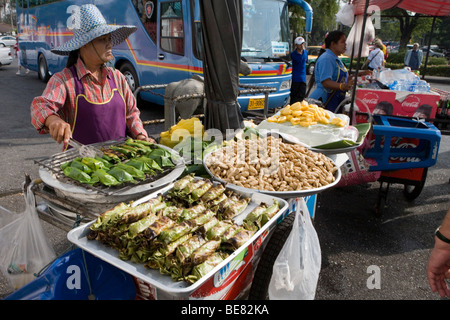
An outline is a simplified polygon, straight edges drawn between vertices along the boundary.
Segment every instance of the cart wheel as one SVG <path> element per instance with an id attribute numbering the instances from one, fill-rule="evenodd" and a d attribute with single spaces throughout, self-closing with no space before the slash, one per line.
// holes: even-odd
<path id="1" fill-rule="evenodd" d="M 290 234 L 295 217 L 295 212 L 285 217 L 281 223 L 279 223 L 266 246 L 256 269 L 249 294 L 248 299 L 251 300 L 268 300 L 268 289 L 273 270 L 273 265 L 286 240 Z"/>
<path id="2" fill-rule="evenodd" d="M 405 197 L 408 201 L 412 201 L 418 197 L 423 189 L 423 188 L 425 184 L 427 173 L 427 169 L 429 168 L 424 168 L 422 179 L 419 184 L 413 185 L 409 185 L 405 184 L 404 187 L 403 193 Z"/>

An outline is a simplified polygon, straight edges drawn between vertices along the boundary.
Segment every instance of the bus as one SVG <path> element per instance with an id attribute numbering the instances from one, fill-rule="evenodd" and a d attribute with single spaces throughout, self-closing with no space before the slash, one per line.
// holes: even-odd
<path id="1" fill-rule="evenodd" d="M 38 73 L 38 77 L 46 83 L 53 73 L 61 71 L 66 65 L 67 57 L 54 54 L 50 50 L 69 40 L 73 34 L 70 28 L 70 7 L 91 3 L 97 6 L 109 24 L 130 25 L 137 26 L 137 31 L 121 44 L 113 48 L 114 59 L 110 64 L 124 74 L 133 92 L 140 86 L 165 84 L 190 78 L 195 74 L 202 75 L 200 10 L 198 0 L 93 0 L 89 1 L 75 0 L 16 0 L 18 34 L 23 66 Z M 243 34 L 242 57 L 252 68 L 251 75 L 240 75 L 240 83 L 246 85 L 275 87 L 276 91 L 269 94 L 269 109 L 287 105 L 290 92 L 292 69 L 288 61 L 282 58 L 291 51 L 288 3 L 302 6 L 307 13 L 307 26 L 311 24 L 312 12 L 308 12 L 308 4 L 302 0 L 243 0 Z M 240 95 L 238 100 L 242 111 L 264 108 L 264 94 Z M 159 93 L 140 91 L 139 98 L 164 106 L 164 88 Z"/>

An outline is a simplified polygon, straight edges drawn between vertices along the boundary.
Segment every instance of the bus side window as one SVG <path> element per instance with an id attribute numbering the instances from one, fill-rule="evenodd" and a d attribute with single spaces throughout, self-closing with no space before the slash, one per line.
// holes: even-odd
<path id="1" fill-rule="evenodd" d="M 161 49 L 170 52 L 181 55 L 184 55 L 184 27 L 183 20 L 182 5 L 181 1 L 174 1 L 172 2 L 167 2 L 161 3 L 161 37 L 160 41 Z"/>
<path id="2" fill-rule="evenodd" d="M 157 0 L 149 0 L 151 1 L 143 0 L 131 0 L 139 17 L 147 33 L 156 45 L 157 39 L 157 13 L 153 12 L 157 9 Z"/>

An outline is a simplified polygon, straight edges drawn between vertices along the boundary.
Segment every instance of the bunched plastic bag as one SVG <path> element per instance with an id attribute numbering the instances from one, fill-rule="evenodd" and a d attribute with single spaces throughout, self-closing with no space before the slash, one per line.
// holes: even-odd
<path id="1" fill-rule="evenodd" d="M 31 188 L 33 184 L 30 184 L 27 191 L 24 195 L 26 203 L 25 211 L 20 214 L 13 213 L 0 206 L 0 268 L 5 277 L 8 279 L 13 289 L 17 290 L 35 279 L 35 274 L 42 270 L 46 265 L 55 259 L 56 255 L 43 230 L 35 207 L 35 198 Z"/>
<path id="2" fill-rule="evenodd" d="M 318 279 L 321 268 L 321 250 L 319 240 L 316 232 L 312 223 L 311 218 L 304 199 L 301 200 L 296 208 L 296 214 L 291 232 L 273 265 L 273 272 L 268 291 L 270 300 L 313 300 L 315 296 Z"/>

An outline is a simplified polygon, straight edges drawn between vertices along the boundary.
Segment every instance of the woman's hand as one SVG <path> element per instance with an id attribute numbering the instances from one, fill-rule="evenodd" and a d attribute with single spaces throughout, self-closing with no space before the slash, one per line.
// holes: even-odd
<path id="1" fill-rule="evenodd" d="M 136 137 L 137 140 L 141 140 L 146 141 L 151 143 L 155 143 L 156 145 L 156 141 L 153 138 L 145 136 L 146 135 L 140 134 Z"/>
<path id="2" fill-rule="evenodd" d="M 58 144 L 62 144 L 60 143 L 63 142 L 67 144 L 72 135 L 70 125 L 59 117 L 59 116 L 54 115 L 50 115 L 45 121 L 45 125 L 48 129 L 51 136 Z"/>

